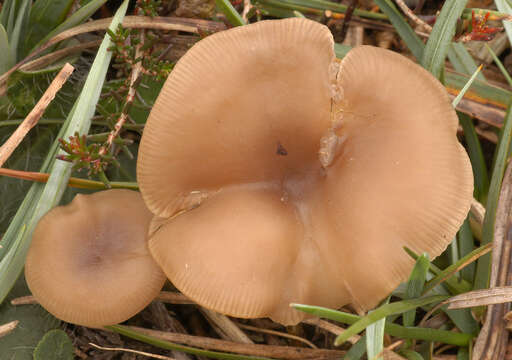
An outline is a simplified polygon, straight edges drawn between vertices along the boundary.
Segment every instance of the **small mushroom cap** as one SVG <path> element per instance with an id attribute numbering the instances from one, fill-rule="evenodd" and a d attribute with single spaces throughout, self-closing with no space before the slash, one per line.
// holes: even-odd
<path id="1" fill-rule="evenodd" d="M 165 276 L 149 254 L 147 246 L 146 235 L 151 216 L 139 193 L 127 190 L 109 190 L 95 193 L 91 195 L 77 195 L 69 205 L 54 208 L 43 217 L 36 227 L 26 261 L 25 274 L 28 285 L 34 296 L 44 308 L 58 318 L 71 323 L 93 327 L 100 327 L 121 322 L 135 315 L 153 300 L 158 294 L 165 280 Z"/>
<path id="2" fill-rule="evenodd" d="M 466 217 L 472 197 L 473 181 L 469 158 L 456 138 L 457 118 L 443 86 L 425 70 L 400 55 L 382 49 L 365 46 L 354 49 L 339 63 L 334 57 L 332 36 L 326 26 L 304 19 L 288 19 L 276 21 L 264 21 L 209 36 L 194 46 L 178 63 L 166 82 L 150 114 L 142 140 L 138 163 L 138 178 L 143 197 L 151 211 L 159 217 L 152 222 L 149 243 L 151 253 L 177 288 L 203 306 L 237 317 L 269 317 L 284 324 L 297 323 L 304 316 L 288 306 L 294 302 L 337 308 L 348 303 L 365 310 L 373 307 L 409 275 L 414 262 L 403 250 L 404 246 L 435 257 L 445 249 Z"/>

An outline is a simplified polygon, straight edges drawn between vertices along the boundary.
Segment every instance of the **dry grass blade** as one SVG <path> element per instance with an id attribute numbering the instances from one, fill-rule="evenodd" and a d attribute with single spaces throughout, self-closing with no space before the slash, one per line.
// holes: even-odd
<path id="1" fill-rule="evenodd" d="M 310 318 L 312 319 L 307 319 L 302 322 L 311 325 L 316 326 L 337 336 L 344 332 L 346 329 L 319 318 Z M 347 341 L 353 344 L 357 343 L 361 337 L 362 336 L 356 335 L 352 336 Z"/>
<path id="2" fill-rule="evenodd" d="M 174 360 L 176 359 L 170 357 L 139 351 L 130 349 L 122 348 L 113 348 L 100 346 L 93 343 L 88 344 L 100 350 L 111 351 L 119 351 L 131 353 L 156 359 L 165 360 Z"/>
<path id="3" fill-rule="evenodd" d="M 19 322 L 18 320 L 14 320 L 16 321 L 12 321 L 3 325 L 0 325 L 0 338 L 6 335 L 12 331 L 16 328 Z"/>
<path id="4" fill-rule="evenodd" d="M 240 354 L 274 358 L 279 359 L 314 359 L 318 360 L 323 359 L 334 359 L 342 357 L 345 352 L 336 350 L 318 349 L 302 348 L 298 347 L 252 344 L 243 344 L 211 338 L 182 334 L 158 331 L 144 328 L 130 326 L 129 328 L 139 333 L 163 340 L 211 350 L 215 350 Z"/>
<path id="5" fill-rule="evenodd" d="M 512 214 L 512 166 L 509 164 L 503 178 L 502 186 L 497 208 L 495 223 L 492 256 L 490 288 L 502 287 L 511 285 L 510 277 L 511 269 L 511 260 L 512 238 L 511 234 L 512 226 L 511 218 Z M 504 317 L 510 308 L 510 303 L 488 305 L 486 319 L 475 344 L 472 358 L 475 360 L 483 360 L 500 359 L 504 358 L 508 342 L 508 334 Z"/>
<path id="6" fill-rule="evenodd" d="M 95 40 L 68 47 L 48 54 L 24 64 L 18 70 L 25 71 L 32 71 L 46 67 L 67 56 L 73 54 L 78 53 L 86 49 L 98 47 L 101 43 L 101 40 Z"/>
<path id="7" fill-rule="evenodd" d="M 11 300 L 10 304 L 14 306 L 21 305 L 25 305 L 38 304 L 37 300 L 31 295 L 27 296 L 25 296 L 17 298 Z"/>
<path id="8" fill-rule="evenodd" d="M 3 165 L 28 133 L 36 124 L 45 111 L 47 107 L 54 98 L 57 92 L 58 92 L 74 70 L 74 67 L 67 62 L 65 65 L 54 79 L 43 95 L 24 120 L 4 144 L 0 148 L 0 167 L 4 166 Z"/>
<path id="9" fill-rule="evenodd" d="M 457 309 L 491 305 L 496 304 L 502 304 L 508 302 L 512 302 L 512 287 L 495 287 L 497 288 L 486 289 L 473 291 L 461 294 L 448 299 L 445 303 L 448 303 L 448 309 Z"/>
<path id="10" fill-rule="evenodd" d="M 126 16 L 122 23 L 123 27 L 128 28 L 142 28 L 169 31 L 180 31 L 197 34 L 220 31 L 226 29 L 224 24 L 217 22 L 195 19 L 190 19 L 171 17 L 160 17 Z M 106 30 L 110 24 L 113 18 L 105 18 L 103 19 L 91 21 L 72 28 L 57 35 L 52 38 L 42 46 L 1 76 L 0 77 L 0 87 L 5 84 L 8 78 L 12 73 L 47 49 L 62 41 L 81 34 L 95 31 Z"/>

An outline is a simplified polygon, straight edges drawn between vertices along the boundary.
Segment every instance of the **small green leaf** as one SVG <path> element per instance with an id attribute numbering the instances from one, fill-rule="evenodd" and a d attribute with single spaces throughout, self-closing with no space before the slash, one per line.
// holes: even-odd
<path id="1" fill-rule="evenodd" d="M 72 343 L 70 339 L 64 331 L 57 329 L 50 331 L 44 335 L 34 351 L 34 360 L 46 360 L 50 359 L 55 360 L 74 360 L 74 352 Z"/>

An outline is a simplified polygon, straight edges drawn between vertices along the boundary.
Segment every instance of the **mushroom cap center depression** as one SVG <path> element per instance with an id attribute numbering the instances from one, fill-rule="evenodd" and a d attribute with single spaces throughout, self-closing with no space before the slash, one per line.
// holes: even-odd
<path id="1" fill-rule="evenodd" d="M 142 140 L 137 172 L 142 195 L 148 207 L 158 218 L 153 220 L 150 250 L 169 278 L 181 291 L 203 305 L 228 314 L 244 317 L 270 316 L 281 323 L 296 323 L 302 317 L 288 308 L 290 301 L 334 307 L 352 303 L 364 308 L 373 306 L 407 276 L 414 262 L 402 251 L 404 246 L 436 256 L 445 248 L 466 216 L 472 192 L 472 175 L 468 158 L 456 138 L 457 119 L 444 89 L 428 72 L 401 56 L 381 49 L 362 47 L 351 51 L 338 67 L 334 56 L 332 36 L 324 26 L 307 20 L 290 19 L 279 21 L 266 21 L 216 34 L 196 44 L 178 63 L 163 88 L 149 118 Z"/>

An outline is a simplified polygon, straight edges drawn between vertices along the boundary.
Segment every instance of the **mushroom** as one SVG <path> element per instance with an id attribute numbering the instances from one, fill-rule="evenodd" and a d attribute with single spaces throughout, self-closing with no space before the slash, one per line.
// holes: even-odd
<path id="1" fill-rule="evenodd" d="M 145 206 L 139 193 L 128 190 L 107 190 L 88 195 L 77 195 L 69 205 L 54 208 L 41 219 L 35 230 L 25 264 L 25 276 L 29 287 L 33 295 L 44 308 L 58 318 L 71 323 L 92 327 L 100 327 L 121 322 L 133 316 L 147 305 L 157 296 L 165 281 L 165 275 L 151 257 L 147 248 L 146 233 L 152 216 Z"/>
<path id="2" fill-rule="evenodd" d="M 247 318 L 267 316 L 283 324 L 295 324 L 303 318 L 303 314 L 290 308 L 289 303 L 293 302 L 337 308 L 349 304 L 364 310 L 373 307 L 407 277 L 414 263 L 402 248 L 406 246 L 417 252 L 438 256 L 452 240 L 469 210 L 473 189 L 472 170 L 466 153 L 456 138 L 457 118 L 444 87 L 425 70 L 404 57 L 390 51 L 368 46 L 355 48 L 340 62 L 335 59 L 332 36 L 326 26 L 304 19 L 293 18 L 260 22 L 211 35 L 194 45 L 177 64 L 167 80 L 151 112 L 142 138 L 137 167 L 138 180 L 144 201 L 155 216 L 150 229 L 149 251 L 174 285 L 187 296 L 206 307 L 229 315 Z"/>

